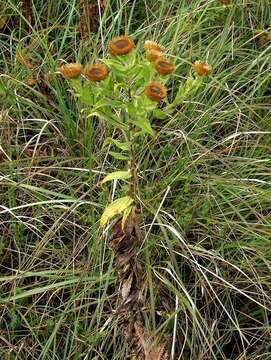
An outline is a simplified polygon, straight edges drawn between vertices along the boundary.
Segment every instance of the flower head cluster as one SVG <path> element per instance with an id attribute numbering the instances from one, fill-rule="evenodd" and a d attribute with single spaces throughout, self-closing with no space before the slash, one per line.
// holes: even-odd
<path id="1" fill-rule="evenodd" d="M 165 58 L 164 53 L 165 48 L 161 45 L 153 41 L 149 40 L 147 40 L 144 45 L 144 47 L 146 51 L 146 56 L 147 60 L 154 64 L 154 66 L 157 72 L 161 75 L 168 75 L 175 71 L 175 67 L 171 61 L 171 60 Z"/>
<path id="2" fill-rule="evenodd" d="M 164 47 L 156 42 L 149 40 L 147 40 L 144 45 L 147 60 L 151 62 L 159 75 L 170 75 L 175 71 L 175 67 L 173 63 L 170 59 L 166 58 L 164 53 L 165 49 Z M 112 57 L 126 55 L 133 51 L 135 46 L 133 39 L 125 35 L 112 38 L 108 45 L 108 52 Z M 162 82 L 156 81 L 150 81 L 145 87 L 144 93 L 147 98 L 153 101 L 158 102 L 165 99 L 167 95 L 167 88 Z M 87 79 L 94 82 L 98 82 L 107 78 L 109 71 L 107 67 L 103 64 L 98 63 L 96 64 L 88 64 L 84 72 Z M 79 77 L 82 73 L 82 64 L 77 63 L 68 64 L 62 65 L 59 70 L 62 76 L 66 79 L 73 79 Z M 211 74 L 212 70 L 212 66 L 206 62 L 198 60 L 193 65 L 194 72 L 199 76 L 207 76 Z"/>
<path id="3" fill-rule="evenodd" d="M 149 40 L 147 40 L 144 45 L 146 52 L 146 57 L 149 62 L 153 63 L 155 69 L 159 75 L 168 75 L 174 72 L 175 67 L 171 60 L 165 58 L 164 54 L 165 48 L 161 45 L 156 42 Z M 150 100 L 155 101 L 160 101 L 166 98 L 167 94 L 167 88 L 163 84 L 158 81 L 151 81 L 145 88 L 145 94 Z"/>

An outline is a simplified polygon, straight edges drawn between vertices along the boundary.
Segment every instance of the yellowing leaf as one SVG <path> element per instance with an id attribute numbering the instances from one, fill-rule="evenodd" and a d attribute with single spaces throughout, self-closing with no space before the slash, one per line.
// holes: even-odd
<path id="1" fill-rule="evenodd" d="M 101 182 L 101 184 L 105 183 L 106 182 L 114 180 L 128 179 L 132 176 L 131 175 L 130 171 L 118 171 L 111 173 L 106 176 Z"/>
<path id="2" fill-rule="evenodd" d="M 133 209 L 133 206 L 130 206 L 124 210 L 121 224 L 121 229 L 124 230 L 125 225 L 129 215 L 130 214 L 132 209 Z"/>
<path id="3" fill-rule="evenodd" d="M 111 219 L 117 215 L 122 213 L 123 212 L 133 203 L 133 199 L 129 196 L 127 196 L 117 199 L 110 204 L 104 211 L 101 217 L 100 222 L 101 226 L 104 227 L 110 219 Z"/>

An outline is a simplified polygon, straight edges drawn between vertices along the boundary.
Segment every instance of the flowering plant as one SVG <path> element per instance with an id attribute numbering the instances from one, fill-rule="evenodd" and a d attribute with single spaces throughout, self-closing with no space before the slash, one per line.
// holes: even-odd
<path id="1" fill-rule="evenodd" d="M 128 36 L 119 36 L 112 39 L 108 46 L 109 59 L 102 59 L 99 63 L 87 65 L 84 71 L 81 64 L 67 64 L 61 66 L 60 71 L 63 77 L 69 81 L 75 95 L 80 100 L 89 119 L 96 117 L 110 124 L 122 134 L 123 141 L 118 141 L 111 138 L 106 140 L 105 145 L 113 144 L 119 151 L 110 153 L 113 157 L 126 162 L 126 167 L 107 175 L 101 182 L 105 183 L 114 180 L 130 180 L 130 190 L 127 195 L 112 202 L 105 210 L 101 218 L 101 225 L 105 226 L 109 220 L 118 215 L 122 215 L 122 229 L 130 213 L 134 210 L 136 201 L 136 160 L 135 147 L 136 139 L 141 135 L 145 136 L 154 134 L 150 121 L 150 117 L 164 118 L 184 101 L 183 100 L 200 86 L 202 82 L 202 77 L 211 73 L 211 66 L 201 61 L 196 61 L 193 66 L 195 77 L 191 73 L 186 82 L 180 85 L 175 98 L 170 105 L 167 100 L 167 89 L 166 85 L 170 77 L 175 72 L 175 67 L 172 61 L 166 57 L 164 47 L 153 41 L 146 41 L 144 45 L 145 51 L 143 56 L 135 51 L 134 41 Z M 163 101 L 165 106 L 157 110 L 157 104 Z M 84 74 L 84 79 L 79 75 Z"/>
<path id="2" fill-rule="evenodd" d="M 207 63 L 200 61 L 195 62 L 185 83 L 180 84 L 173 102 L 169 103 L 167 99 L 168 90 L 166 86 L 168 81 L 175 71 L 175 65 L 165 54 L 165 49 L 154 41 L 146 41 L 144 46 L 145 50 L 143 54 L 136 52 L 134 42 L 129 36 L 119 36 L 111 40 L 108 46 L 109 59 L 101 59 L 98 63 L 87 65 L 84 71 L 80 64 L 70 64 L 64 65 L 59 69 L 62 76 L 69 81 L 75 95 L 82 104 L 89 121 L 94 117 L 98 118 L 104 121 L 118 133 L 118 140 L 110 137 L 105 139 L 104 146 L 113 145 L 117 150 L 108 152 L 114 157 L 126 165 L 119 170 L 105 176 L 101 183 L 107 183 L 113 180 L 121 181 L 123 197 L 119 197 L 106 207 L 100 219 L 101 226 L 105 227 L 113 218 L 118 217 L 113 228 L 112 235 L 108 243 L 116 255 L 121 286 L 120 291 L 123 302 L 120 306 L 125 306 L 127 311 L 132 312 L 133 316 L 129 315 L 130 325 L 133 324 L 135 333 L 142 334 L 144 328 L 138 318 L 142 304 L 143 273 L 136 254 L 136 247 L 141 242 L 136 205 L 137 200 L 136 145 L 140 136 L 154 136 L 154 131 L 149 120 L 153 117 L 164 119 L 192 93 L 200 87 L 203 77 L 211 73 L 211 66 Z M 163 345 L 154 350 L 150 348 L 150 353 L 159 354 L 149 357 L 160 359 L 165 348 Z M 145 354 L 149 351 L 143 346 Z M 157 103 L 162 103 L 159 109 Z"/>

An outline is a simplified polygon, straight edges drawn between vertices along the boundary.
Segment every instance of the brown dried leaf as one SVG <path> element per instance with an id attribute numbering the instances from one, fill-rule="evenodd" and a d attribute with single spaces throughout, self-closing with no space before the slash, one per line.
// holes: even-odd
<path id="1" fill-rule="evenodd" d="M 136 215 L 134 209 L 133 209 L 128 216 L 125 223 L 124 227 L 124 231 L 126 235 L 131 235 L 133 231 L 135 228 L 137 222 Z"/>
<path id="2" fill-rule="evenodd" d="M 152 349 L 148 352 L 146 353 L 145 351 L 145 360 L 167 360 L 168 358 L 167 354 L 165 350 L 165 346 L 163 345 L 161 346 L 157 346 L 157 347 Z"/>
<path id="3" fill-rule="evenodd" d="M 131 288 L 133 280 L 133 273 L 131 273 L 129 277 L 123 282 L 121 290 L 121 293 L 123 300 L 126 300 L 128 297 L 130 293 Z"/>
<path id="4" fill-rule="evenodd" d="M 167 360 L 168 356 L 167 352 L 165 348 L 165 344 L 158 345 L 157 343 L 149 333 L 145 331 L 145 330 L 142 325 L 138 320 L 135 324 L 135 332 L 139 340 L 140 345 L 144 351 L 145 356 L 145 360 Z"/>

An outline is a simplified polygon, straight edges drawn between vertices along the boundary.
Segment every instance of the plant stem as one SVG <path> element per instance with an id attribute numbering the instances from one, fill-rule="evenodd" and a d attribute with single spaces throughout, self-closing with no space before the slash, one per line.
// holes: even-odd
<path id="1" fill-rule="evenodd" d="M 132 126 L 130 129 L 130 139 L 131 143 L 130 148 L 130 160 L 131 174 L 130 193 L 131 198 L 135 201 L 133 202 L 136 203 L 136 192 L 137 188 L 136 169 L 136 157 L 134 141 L 133 133 L 134 129 Z"/>

